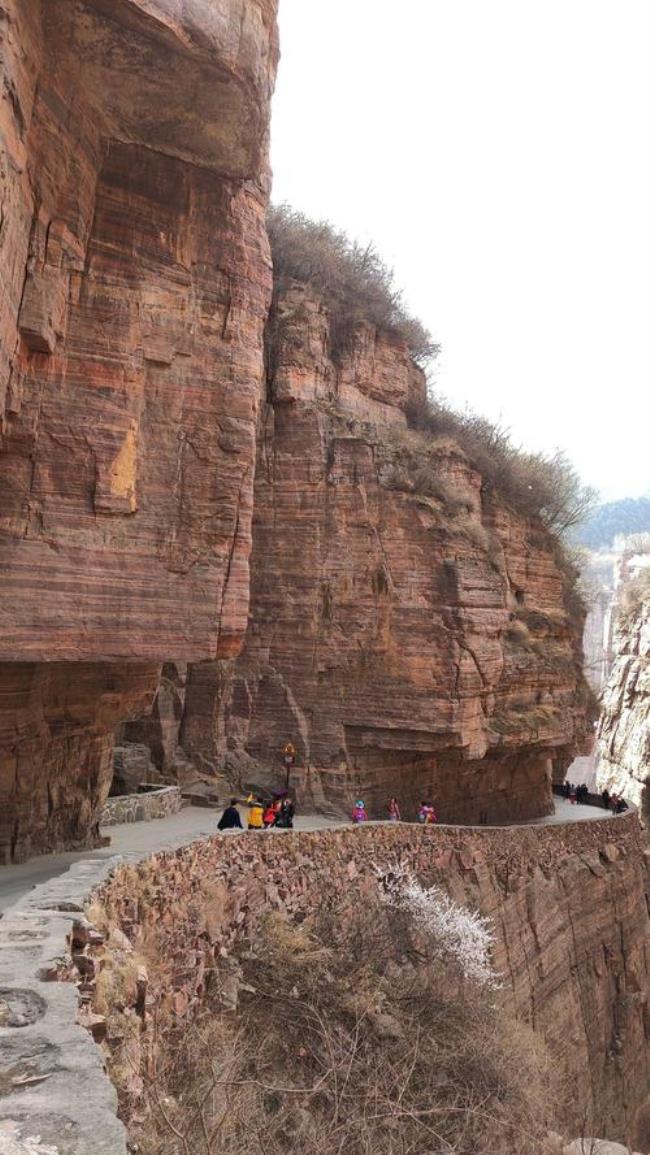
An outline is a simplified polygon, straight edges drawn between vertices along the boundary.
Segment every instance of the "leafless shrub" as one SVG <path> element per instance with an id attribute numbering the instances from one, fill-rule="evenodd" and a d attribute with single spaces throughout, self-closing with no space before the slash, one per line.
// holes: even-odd
<path id="1" fill-rule="evenodd" d="M 235 1015 L 225 1017 L 208 1009 L 192 1026 L 167 1039 L 161 1058 L 150 1072 L 140 1122 L 132 1121 L 131 1134 L 141 1155 L 286 1155 L 412 1155 L 426 1151 L 457 1155 L 533 1155 L 546 1128 L 549 1078 L 544 1056 L 527 1030 L 512 1022 L 490 995 L 428 951 L 426 938 L 416 932 L 407 913 L 365 901 L 358 917 L 342 923 L 339 916 L 320 916 L 317 923 L 293 927 L 278 916 L 270 917 L 245 973 L 248 988 Z"/>
<path id="2" fill-rule="evenodd" d="M 410 406 L 408 416 L 411 426 L 437 438 L 442 436 L 453 437 L 464 451 L 473 466 L 482 476 L 484 487 L 492 487 L 518 511 L 526 515 L 537 516 L 556 534 L 562 534 L 585 519 L 595 503 L 597 491 L 583 485 L 573 467 L 564 454 L 527 453 L 515 447 L 506 428 L 470 411 L 460 413 L 439 399 L 429 398 Z"/>
<path id="3" fill-rule="evenodd" d="M 423 366 L 438 354 L 439 348 L 423 325 L 409 313 L 404 304 L 400 291 L 395 288 L 393 272 L 384 262 L 373 245 L 361 246 L 326 221 L 314 221 L 284 204 L 269 208 L 268 229 L 273 257 L 275 293 L 279 295 L 292 280 L 314 285 L 329 310 L 334 358 L 346 348 L 358 322 L 368 321 L 384 332 L 395 334 L 407 344 L 414 362 Z"/>

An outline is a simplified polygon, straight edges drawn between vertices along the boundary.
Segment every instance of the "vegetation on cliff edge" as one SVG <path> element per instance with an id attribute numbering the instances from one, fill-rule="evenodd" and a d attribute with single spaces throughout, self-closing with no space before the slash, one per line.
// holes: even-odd
<path id="1" fill-rule="evenodd" d="M 563 452 L 543 453 L 526 452 L 515 445 L 507 428 L 471 411 L 459 412 L 439 398 L 431 396 L 410 407 L 407 415 L 410 426 L 435 439 L 453 437 L 482 478 L 484 487 L 492 488 L 521 514 L 540 518 L 551 532 L 560 536 L 585 520 L 593 506 L 597 495 L 594 489 L 583 484 L 567 456 Z"/>
<path id="2" fill-rule="evenodd" d="M 275 294 L 280 295 L 291 280 L 312 285 L 317 289 L 329 311 L 332 340 L 332 354 L 335 359 L 346 346 L 355 326 L 366 320 L 384 332 L 395 334 L 405 342 L 415 363 L 422 367 L 438 354 L 439 348 L 428 331 L 405 307 L 401 293 L 395 286 L 393 273 L 380 256 L 374 245 L 360 245 L 326 221 L 315 221 L 286 205 L 269 208 L 267 223 L 273 258 Z"/>
<path id="3" fill-rule="evenodd" d="M 427 329 L 405 309 L 401 293 L 395 288 L 393 273 L 372 245 L 362 246 L 326 221 L 315 221 L 283 204 L 269 209 L 268 226 L 274 265 L 274 290 L 276 301 L 294 280 L 314 287 L 328 309 L 332 359 L 336 361 L 349 345 L 356 326 L 365 321 L 404 340 L 415 363 L 424 368 L 440 351 Z M 583 485 L 564 453 L 528 453 L 515 446 L 506 428 L 472 412 L 458 412 L 434 394 L 411 406 L 407 414 L 410 426 L 430 442 L 452 437 L 489 488 L 493 488 L 520 514 L 539 517 L 554 534 L 563 534 L 585 520 L 596 501 L 596 491 Z M 425 487 L 429 482 L 419 469 L 420 480 Z"/>
<path id="4" fill-rule="evenodd" d="M 447 901 L 431 925 L 430 904 L 424 891 L 396 902 L 390 889 L 385 902 L 366 893 L 298 923 L 278 913 L 267 915 L 255 940 L 212 975 L 204 1009 L 168 1032 L 149 1061 L 143 1091 L 128 1104 L 129 1054 L 114 1054 L 111 1067 L 135 1149 L 143 1155 L 285 1155 L 413 1155 L 427 1151 L 461 1155 L 537 1155 L 553 1099 L 546 1053 L 530 1031 L 509 1016 L 484 978 L 483 931 L 476 917 Z"/>

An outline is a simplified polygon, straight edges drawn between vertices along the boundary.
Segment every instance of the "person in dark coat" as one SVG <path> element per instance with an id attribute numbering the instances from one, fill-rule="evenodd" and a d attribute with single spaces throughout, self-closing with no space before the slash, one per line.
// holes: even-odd
<path id="1" fill-rule="evenodd" d="M 243 829 L 241 820 L 237 806 L 237 799 L 231 799 L 229 806 L 225 808 L 218 824 L 218 830 L 222 831 L 228 829 Z"/>
<path id="2" fill-rule="evenodd" d="M 276 820 L 276 826 L 283 829 L 292 829 L 295 810 L 294 805 L 290 798 L 285 797 L 282 801 Z"/>
<path id="3" fill-rule="evenodd" d="M 601 795 L 602 804 L 604 809 L 609 810 L 610 804 L 610 796 L 606 787 L 602 792 Z"/>

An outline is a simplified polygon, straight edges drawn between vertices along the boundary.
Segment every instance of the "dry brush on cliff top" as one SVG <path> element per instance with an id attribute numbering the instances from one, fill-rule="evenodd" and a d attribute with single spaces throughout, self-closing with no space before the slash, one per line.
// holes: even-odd
<path id="1" fill-rule="evenodd" d="M 335 363 L 350 344 L 356 326 L 363 321 L 404 341 L 415 363 L 424 368 L 436 357 L 440 348 L 424 325 L 409 313 L 395 284 L 393 273 L 372 245 L 362 246 L 326 221 L 315 221 L 283 204 L 270 208 L 267 219 L 274 266 L 274 293 L 276 301 L 294 280 L 311 286 L 317 291 L 329 313 L 331 342 L 330 357 Z M 407 416 L 410 427 L 431 442 L 454 439 L 485 483 L 522 514 L 539 517 L 554 534 L 564 534 L 586 518 L 596 502 L 596 491 L 583 485 L 567 457 L 561 453 L 528 453 L 515 446 L 507 428 L 471 411 L 460 412 L 433 394 L 408 407 Z M 268 338 L 271 347 L 274 339 L 273 308 Z"/>
<path id="2" fill-rule="evenodd" d="M 401 293 L 395 286 L 393 273 L 372 244 L 363 246 L 353 241 L 326 221 L 314 221 L 284 204 L 270 208 L 267 218 L 274 268 L 275 293 L 280 295 L 289 282 L 296 281 L 312 285 L 317 289 L 329 311 L 333 345 L 332 353 L 334 360 L 347 344 L 355 325 L 362 321 L 370 322 L 382 331 L 391 332 L 405 341 L 415 362 L 422 367 L 438 354 L 439 348 L 428 331 L 405 307 Z"/>
<path id="3" fill-rule="evenodd" d="M 595 503 L 598 493 L 591 487 L 583 485 L 576 471 L 565 454 L 559 451 L 551 453 L 528 453 L 515 445 L 507 428 L 471 411 L 459 412 L 438 397 L 431 396 L 410 407 L 407 415 L 411 426 L 436 439 L 454 438 L 483 479 L 483 484 L 492 487 L 519 512 L 525 515 L 539 517 L 552 533 L 562 535 L 585 520 Z"/>
<path id="4" fill-rule="evenodd" d="M 444 952 L 426 934 L 409 901 L 342 903 L 335 911 L 292 924 L 282 914 L 267 915 L 257 939 L 213 976 L 206 1006 L 194 1021 L 169 1032 L 151 1060 L 142 1098 L 128 1107 L 128 1051 L 112 1066 L 136 1151 L 143 1155 L 282 1155 L 410 1155 L 427 1152 L 460 1155 L 535 1155 L 548 1123 L 549 1071 L 541 1045 L 497 1007 L 491 988 L 469 975 L 459 942 Z"/>

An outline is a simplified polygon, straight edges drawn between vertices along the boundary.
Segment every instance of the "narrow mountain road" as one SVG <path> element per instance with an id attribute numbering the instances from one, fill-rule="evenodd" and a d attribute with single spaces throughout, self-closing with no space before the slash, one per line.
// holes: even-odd
<path id="1" fill-rule="evenodd" d="M 14 904 L 33 888 L 62 874 L 74 863 L 90 859 L 108 859 L 120 854 L 129 859 L 138 860 L 158 851 L 176 849 L 197 839 L 207 838 L 215 833 L 220 810 L 194 807 L 188 807 L 176 814 L 163 819 L 111 827 L 107 832 L 111 838 L 111 846 L 93 851 L 68 852 L 37 857 L 23 864 L 0 867 L 0 911 Z M 520 825 L 543 824 L 561 824 L 579 821 L 613 818 L 613 814 L 592 806 L 571 804 L 561 797 L 555 797 L 555 814 Z M 319 815 L 307 815 L 296 818 L 295 829 L 305 831 L 346 826 L 344 822 Z M 250 837 L 269 837 L 268 833 L 259 832 Z M 270 835 L 283 833 L 271 831 Z"/>

